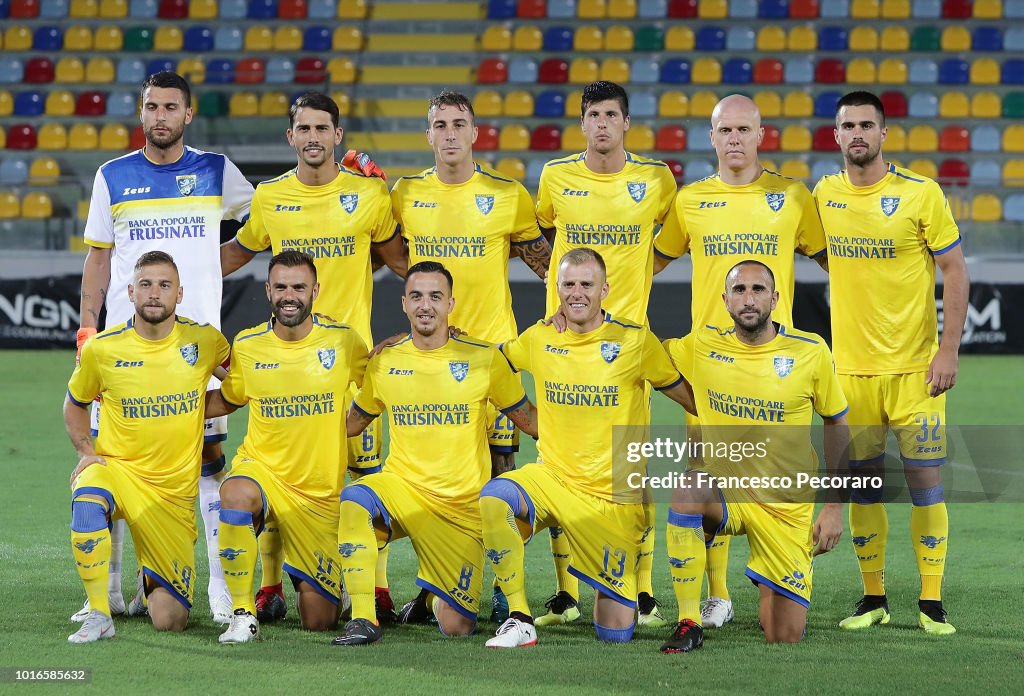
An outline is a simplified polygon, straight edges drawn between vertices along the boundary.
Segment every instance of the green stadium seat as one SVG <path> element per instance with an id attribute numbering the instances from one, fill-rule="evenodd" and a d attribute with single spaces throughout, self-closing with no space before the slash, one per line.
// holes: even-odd
<path id="1" fill-rule="evenodd" d="M 123 50 L 133 52 L 152 52 L 154 43 L 154 33 L 151 27 L 147 27 L 138 26 L 128 28 L 124 33 L 124 37 Z"/>
<path id="2" fill-rule="evenodd" d="M 931 52 L 937 52 L 941 50 L 941 35 L 938 27 L 927 25 L 922 25 L 915 28 L 911 34 L 910 47 L 912 51 Z"/>
<path id="3" fill-rule="evenodd" d="M 660 51 L 664 49 L 664 32 L 659 28 L 655 26 L 645 26 L 637 29 L 635 33 L 635 40 L 634 51 Z"/>

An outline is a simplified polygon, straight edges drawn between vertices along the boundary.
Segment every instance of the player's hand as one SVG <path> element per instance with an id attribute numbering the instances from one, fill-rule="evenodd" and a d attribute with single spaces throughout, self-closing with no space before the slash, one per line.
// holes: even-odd
<path id="1" fill-rule="evenodd" d="M 456 339 L 466 334 L 466 333 L 459 328 L 454 326 L 449 326 L 449 337 Z"/>
<path id="2" fill-rule="evenodd" d="M 381 341 L 375 345 L 369 353 L 368 357 L 371 358 L 381 352 L 385 348 L 395 345 L 409 336 L 408 332 L 394 335 Z"/>
<path id="3" fill-rule="evenodd" d="M 73 490 L 75 481 L 82 472 L 87 468 L 95 464 L 105 466 L 107 461 L 101 456 L 93 454 L 81 457 L 78 464 L 72 472 L 70 478 L 70 484 Z"/>
<path id="4" fill-rule="evenodd" d="M 360 153 L 355 150 L 349 150 L 342 159 L 341 163 L 345 166 L 351 169 L 356 169 L 366 176 L 380 178 L 385 181 L 387 181 L 386 173 L 365 153 Z"/>
<path id="5" fill-rule="evenodd" d="M 842 515 L 842 506 L 838 503 L 825 503 L 814 524 L 813 533 L 814 546 L 813 557 L 828 552 L 836 547 L 842 535 L 843 528 Z"/>
<path id="6" fill-rule="evenodd" d="M 567 318 L 560 305 L 554 314 L 544 320 L 544 325 L 553 325 L 559 334 L 565 331 L 568 325 Z"/>
<path id="7" fill-rule="evenodd" d="M 93 327 L 81 328 L 77 330 L 76 337 L 76 352 L 75 365 L 78 366 L 80 362 L 82 348 L 87 340 L 97 333 L 97 329 Z"/>
<path id="8" fill-rule="evenodd" d="M 926 381 L 930 386 L 929 391 L 930 397 L 936 397 L 951 389 L 956 383 L 958 368 L 958 356 L 955 350 L 945 350 L 940 347 L 929 367 Z"/>

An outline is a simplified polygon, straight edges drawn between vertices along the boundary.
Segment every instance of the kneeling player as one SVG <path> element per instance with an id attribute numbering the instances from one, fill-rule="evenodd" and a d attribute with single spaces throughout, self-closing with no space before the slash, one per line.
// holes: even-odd
<path id="1" fill-rule="evenodd" d="M 298 609 L 303 628 L 320 632 L 336 626 L 342 592 L 336 541 L 339 493 L 343 474 L 339 457 L 345 445 L 342 433 L 345 395 L 350 382 L 361 382 L 367 359 L 367 347 L 352 328 L 311 314 L 319 289 L 314 261 L 308 254 L 292 250 L 276 254 L 271 260 L 266 288 L 274 316 L 268 323 L 240 332 L 235 340 L 230 371 L 220 390 L 208 392 L 207 412 L 221 415 L 250 403 L 247 435 L 233 462 L 231 475 L 222 483 L 219 539 L 221 560 L 234 607 L 232 622 L 218 640 L 222 643 L 243 643 L 259 638 L 253 589 L 258 547 L 256 537 L 268 523 L 278 528 L 284 552 L 284 567 L 298 593 Z"/>
<path id="2" fill-rule="evenodd" d="M 410 337 L 381 351 L 370 360 L 363 385 L 348 414 L 348 436 L 354 436 L 386 410 L 390 435 L 390 452 L 383 471 L 363 477 L 342 492 L 338 542 L 344 579 L 352 600 L 352 619 L 332 644 L 343 646 L 370 644 L 382 638 L 375 618 L 373 573 L 379 546 L 408 535 L 419 560 L 417 585 L 432 595 L 429 601 L 441 631 L 447 636 L 468 635 L 475 629 L 482 583 L 484 552 L 477 496 L 492 472 L 487 440 L 489 402 L 493 404 L 523 431 L 535 435 L 534 411 L 516 377 L 497 347 L 467 337 L 449 338 L 448 316 L 455 304 L 451 274 L 440 264 L 428 261 L 414 264 L 407 273 L 403 306 L 411 325 Z"/>
<path id="3" fill-rule="evenodd" d="M 215 328 L 176 316 L 175 309 L 183 294 L 176 265 L 168 254 L 154 250 L 139 257 L 127 292 L 135 310 L 131 320 L 100 333 L 84 345 L 80 362 L 69 383 L 64 408 L 65 426 L 81 460 L 72 475 L 72 551 L 91 606 L 79 630 L 67 638 L 71 643 L 87 643 L 115 636 L 107 591 L 111 551 L 110 527 L 115 520 L 125 520 L 134 538 L 152 622 L 158 630 L 182 631 L 187 624 L 194 585 L 195 506 L 201 459 L 203 424 L 202 396 L 213 371 L 228 355 L 228 343 Z M 104 400 L 100 432 L 94 444 L 90 434 L 89 404 L 99 395 Z"/>

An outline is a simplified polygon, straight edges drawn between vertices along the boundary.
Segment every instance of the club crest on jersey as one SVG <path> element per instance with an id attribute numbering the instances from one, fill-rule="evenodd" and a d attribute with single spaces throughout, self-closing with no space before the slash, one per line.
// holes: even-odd
<path id="1" fill-rule="evenodd" d="M 642 201 L 646 193 L 646 182 L 627 182 L 627 190 L 634 201 L 638 203 Z"/>
<path id="2" fill-rule="evenodd" d="M 325 369 L 330 370 L 335 363 L 336 357 L 336 352 L 334 348 L 321 348 L 323 349 L 318 349 L 317 354 L 321 364 Z"/>
<path id="3" fill-rule="evenodd" d="M 766 193 L 765 195 L 767 204 L 774 212 L 778 212 L 784 205 L 785 195 L 784 193 Z"/>
<path id="4" fill-rule="evenodd" d="M 469 364 L 467 361 L 449 361 L 450 372 L 457 382 L 461 382 L 468 376 Z"/>
<path id="5" fill-rule="evenodd" d="M 790 374 L 794 365 L 794 359 L 789 357 L 775 356 L 773 362 L 775 371 L 780 378 L 784 378 Z"/>
<path id="6" fill-rule="evenodd" d="M 881 199 L 881 206 L 883 213 L 887 216 L 891 216 L 897 209 L 900 202 L 900 197 L 889 197 L 883 196 Z"/>
<path id="7" fill-rule="evenodd" d="M 494 202 L 494 195 L 483 195 L 479 194 L 475 196 L 476 204 L 480 212 L 484 215 L 489 214 L 493 208 Z"/>
<path id="8" fill-rule="evenodd" d="M 196 343 L 192 343 L 180 348 L 180 352 L 182 357 L 188 365 L 193 366 L 196 364 L 199 354 L 198 346 Z"/>
<path id="9" fill-rule="evenodd" d="M 195 191 L 197 183 L 197 175 L 193 174 L 187 175 L 178 175 L 176 178 L 177 187 L 180 193 L 184 196 L 189 196 Z"/>
<path id="10" fill-rule="evenodd" d="M 600 353 L 605 362 L 610 364 L 619 356 L 621 349 L 621 343 L 615 342 L 601 342 L 600 347 Z"/>
<path id="11" fill-rule="evenodd" d="M 354 213 L 358 205 L 358 194 L 341 194 L 339 197 L 340 203 L 344 211 L 350 214 Z"/>

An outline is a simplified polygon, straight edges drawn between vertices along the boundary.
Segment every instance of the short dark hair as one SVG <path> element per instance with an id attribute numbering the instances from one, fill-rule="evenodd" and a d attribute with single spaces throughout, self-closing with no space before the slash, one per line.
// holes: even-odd
<path id="1" fill-rule="evenodd" d="M 408 269 L 405 280 L 407 285 L 409 280 L 414 274 L 421 273 L 435 273 L 443 275 L 447 280 L 449 292 L 453 291 L 454 280 L 452 274 L 440 263 L 432 261 L 422 261 L 415 264 Z"/>
<path id="2" fill-rule="evenodd" d="M 302 266 L 308 267 L 312 274 L 314 283 L 317 282 L 317 272 L 314 260 L 309 254 L 298 250 L 290 249 L 281 252 L 275 255 L 270 259 L 268 269 L 268 274 L 275 266 L 279 265 L 291 268 Z"/>
<path id="3" fill-rule="evenodd" d="M 465 95 L 457 91 L 451 90 L 443 90 L 430 99 L 428 107 L 428 125 L 433 111 L 441 106 L 451 106 L 456 107 L 469 113 L 471 123 L 475 123 L 475 112 L 473 108 L 471 100 Z"/>
<path id="4" fill-rule="evenodd" d="M 297 112 L 300 108 L 305 108 L 327 112 L 331 115 L 332 122 L 335 128 L 339 128 L 340 118 L 340 110 L 335 100 L 328 95 L 322 92 L 310 91 L 296 98 L 289 108 L 289 116 L 290 126 L 294 127 L 294 123 Z"/>
<path id="5" fill-rule="evenodd" d="M 191 105 L 191 91 L 188 83 L 183 77 L 176 73 L 171 71 L 162 71 L 149 75 L 142 84 L 140 93 L 143 99 L 147 90 L 152 87 L 177 89 L 182 92 L 186 108 Z"/>
<path id="6" fill-rule="evenodd" d="M 836 106 L 836 118 L 838 119 L 839 111 L 846 106 L 860 106 L 869 105 L 875 108 L 879 116 L 880 121 L 879 126 L 885 127 L 885 115 L 883 103 L 878 96 L 868 91 L 860 90 L 847 93 L 840 98 Z"/>
<path id="7" fill-rule="evenodd" d="M 728 283 L 728 278 L 734 271 L 743 266 L 748 265 L 754 265 L 763 268 L 767 273 L 771 281 L 771 288 L 774 293 L 776 283 L 774 273 L 770 267 L 763 262 L 753 259 L 746 259 L 737 263 L 728 271 L 725 282 Z"/>
<path id="8" fill-rule="evenodd" d="M 591 248 L 587 247 L 579 247 L 571 250 L 562 256 L 559 262 L 559 266 L 565 263 L 576 266 L 591 262 L 595 262 L 599 267 L 604 275 L 607 277 L 607 271 L 606 264 L 602 256 L 598 252 Z"/>
<path id="9" fill-rule="evenodd" d="M 624 118 L 629 116 L 629 104 L 627 94 L 623 87 L 615 83 L 603 80 L 588 84 L 584 88 L 581 101 L 581 118 L 585 116 L 587 110 L 592 104 L 608 100 L 616 100 L 619 104 Z"/>
<path id="10" fill-rule="evenodd" d="M 178 268 L 171 255 L 163 251 L 155 250 L 143 253 L 136 262 L 134 269 L 136 272 L 145 267 L 156 265 L 169 265 L 174 268 L 177 274 Z"/>

